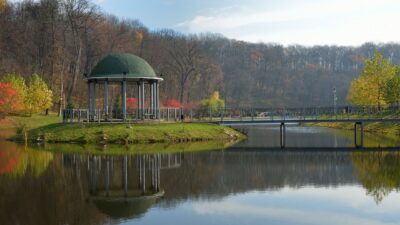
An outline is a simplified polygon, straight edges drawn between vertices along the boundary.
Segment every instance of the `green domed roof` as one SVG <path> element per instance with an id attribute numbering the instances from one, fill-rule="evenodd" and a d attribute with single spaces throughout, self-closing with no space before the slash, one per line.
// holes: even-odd
<path id="1" fill-rule="evenodd" d="M 156 75 L 152 67 L 143 59 L 133 54 L 123 53 L 116 53 L 114 54 L 110 54 L 101 59 L 94 68 L 89 75 L 89 79 L 100 78 L 131 78 L 142 79 L 140 78 L 149 79 L 160 79 Z"/>

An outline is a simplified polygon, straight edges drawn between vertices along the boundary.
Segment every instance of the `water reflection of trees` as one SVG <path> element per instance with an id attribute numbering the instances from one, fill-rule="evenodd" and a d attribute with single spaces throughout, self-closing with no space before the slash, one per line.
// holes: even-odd
<path id="1" fill-rule="evenodd" d="M 48 152 L 40 151 L 32 151 L 26 147 L 22 147 L 13 143 L 6 142 L 1 144 L 3 149 L 0 152 L 0 175 L 3 174 L 16 177 L 19 176 L 23 176 L 30 169 L 35 176 L 40 176 L 47 168 L 49 163 L 53 158 L 53 154 Z"/>
<path id="2" fill-rule="evenodd" d="M 353 153 L 352 160 L 357 172 L 357 174 L 364 187 L 366 188 L 368 194 L 374 197 L 375 201 L 378 203 L 383 200 L 384 197 L 394 190 L 398 191 L 400 187 L 400 156 L 399 152 L 371 152 L 367 153 Z"/>
<path id="3" fill-rule="evenodd" d="M 351 163 L 351 153 L 311 152 L 228 152 L 218 152 L 196 153 L 189 153 L 185 154 L 181 167 L 171 170 L 162 171 L 161 182 L 165 191 L 164 202 L 166 205 L 173 204 L 178 201 L 193 198 L 221 198 L 231 194 L 250 191 L 277 190 L 284 187 L 288 187 L 297 188 L 305 186 L 335 186 L 358 183 L 358 179 L 354 175 L 353 167 Z"/>
<path id="4" fill-rule="evenodd" d="M 33 169 L 29 166 L 18 175 L 0 175 L 0 224 L 95 224 L 118 223 L 119 219 L 129 219 L 142 217 L 153 205 L 171 207 L 181 201 L 192 199 L 219 199 L 231 194 L 251 191 L 278 190 L 284 187 L 299 188 L 305 186 L 333 187 L 341 185 L 349 185 L 362 183 L 370 194 L 379 202 L 391 190 L 397 190 L 400 184 L 399 154 L 395 153 L 297 152 L 282 152 L 215 151 L 209 152 L 175 153 L 119 156 L 70 155 L 43 153 L 46 160 L 28 158 L 28 165 L 34 165 L 35 159 L 42 169 Z M 161 192 L 165 193 L 163 198 L 147 198 Z M 30 153 L 41 155 L 39 151 Z"/>
<path id="5" fill-rule="evenodd" d="M 108 219 L 96 210 L 96 208 L 86 202 L 87 195 L 85 189 L 87 182 L 85 182 L 85 171 L 77 167 L 69 169 L 64 167 L 61 155 L 54 155 L 46 170 L 39 176 L 32 170 L 26 170 L 26 172 L 17 176 L 0 176 L 0 224 L 77 224 L 88 224 L 100 224 Z"/>

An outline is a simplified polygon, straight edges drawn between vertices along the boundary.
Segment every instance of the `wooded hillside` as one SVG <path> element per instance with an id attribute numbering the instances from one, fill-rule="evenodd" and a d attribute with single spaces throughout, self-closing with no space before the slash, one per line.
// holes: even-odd
<path id="1" fill-rule="evenodd" d="M 285 47 L 278 44 L 254 44 L 228 39 L 218 34 L 205 34 L 193 36 L 184 35 L 171 30 L 163 30 L 151 31 L 137 20 L 122 20 L 112 15 L 106 14 L 89 0 L 41 0 L 0 4 L 0 77 L 10 73 L 21 74 L 27 79 L 34 73 L 39 73 L 53 92 L 53 98 L 56 108 L 62 94 L 66 101 L 82 107 L 86 105 L 86 85 L 84 74 L 88 74 L 98 61 L 107 54 L 113 52 L 126 52 L 133 53 L 147 60 L 165 81 L 161 83 L 162 102 L 172 99 L 176 99 L 184 104 L 196 102 L 208 97 L 215 91 L 219 91 L 227 107 L 260 107 L 333 105 L 333 96 L 332 89 L 336 86 L 339 104 L 346 104 L 346 96 L 350 83 L 361 71 L 366 59 L 372 57 L 376 49 L 394 64 L 400 63 L 400 44 L 377 44 L 367 43 L 359 47 L 317 46 L 312 47 L 294 46 Z M 118 90 L 111 90 L 114 95 L 119 94 Z"/>

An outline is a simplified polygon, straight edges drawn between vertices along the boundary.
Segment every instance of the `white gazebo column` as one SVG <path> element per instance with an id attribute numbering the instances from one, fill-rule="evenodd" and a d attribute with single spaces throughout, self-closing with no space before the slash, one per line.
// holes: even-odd
<path id="1" fill-rule="evenodd" d="M 159 107 L 160 103 L 159 102 L 159 83 L 157 79 L 155 82 L 155 107 L 156 115 L 156 119 L 159 119 L 160 117 L 160 112 Z"/>
<path id="2" fill-rule="evenodd" d="M 108 89 L 108 81 L 106 81 L 108 80 L 104 81 L 104 112 L 106 120 L 108 120 L 108 112 L 109 108 Z"/>
<path id="3" fill-rule="evenodd" d="M 91 102 L 91 98 L 92 92 L 91 88 L 92 88 L 91 82 L 92 81 L 88 80 L 88 112 L 89 116 L 88 117 L 90 121 L 91 109 L 92 104 Z"/>
<path id="4" fill-rule="evenodd" d="M 139 101 L 140 105 L 139 103 L 139 119 L 144 119 L 144 114 L 145 102 L 145 98 L 144 94 L 145 96 L 144 80 L 140 80 L 139 83 L 139 93 L 140 91 L 139 99 L 140 97 Z"/>
<path id="5" fill-rule="evenodd" d="M 122 100 L 122 105 L 121 103 L 122 109 L 122 113 L 123 121 L 126 121 L 127 117 L 126 112 L 126 96 L 127 98 L 126 91 L 126 80 L 123 80 L 121 86 L 122 86 L 121 90 Z"/>
<path id="6" fill-rule="evenodd" d="M 92 105 L 93 119 L 95 119 L 96 113 L 96 106 L 97 108 L 96 101 L 96 81 L 91 83 L 93 84 L 92 92 Z"/>
<path id="7" fill-rule="evenodd" d="M 96 113 L 95 114 L 96 106 L 96 89 L 95 91 L 96 85 L 94 81 L 89 81 L 89 119 L 92 120 L 93 120 Z"/>
<path id="8" fill-rule="evenodd" d="M 150 111 L 152 112 L 149 112 L 155 116 L 155 88 L 154 88 L 155 86 L 153 81 L 151 81 L 150 84 L 151 97 L 150 102 Z"/>
<path id="9" fill-rule="evenodd" d="M 140 82 L 137 82 L 137 106 L 136 119 L 140 119 L 140 113 L 141 103 L 141 99 L 140 95 L 141 97 L 140 86 Z"/>

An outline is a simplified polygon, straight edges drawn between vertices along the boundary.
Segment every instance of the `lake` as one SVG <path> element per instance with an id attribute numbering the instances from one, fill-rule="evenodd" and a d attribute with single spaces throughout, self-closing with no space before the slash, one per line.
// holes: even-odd
<path id="1" fill-rule="evenodd" d="M 225 150 L 220 149 L 192 152 L 183 149 L 179 151 L 154 151 L 150 154 L 110 155 L 104 150 L 94 154 L 56 153 L 60 146 L 54 144 L 49 147 L 35 146 L 28 147 L 0 140 L 0 223 L 9 225 L 58 224 L 96 225 L 105 224 L 161 224 L 165 225 L 196 224 L 240 225 L 249 224 L 342 224 L 400 224 L 400 192 L 400 153 L 393 147 L 400 146 L 400 142 L 373 135 L 366 135 L 364 141 L 366 149 L 354 149 L 353 132 L 322 128 L 290 126 L 286 128 L 286 149 L 280 149 L 279 126 L 261 126 L 242 127 L 250 138 Z M 86 147 L 70 145 L 70 149 Z"/>

